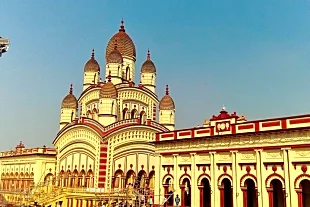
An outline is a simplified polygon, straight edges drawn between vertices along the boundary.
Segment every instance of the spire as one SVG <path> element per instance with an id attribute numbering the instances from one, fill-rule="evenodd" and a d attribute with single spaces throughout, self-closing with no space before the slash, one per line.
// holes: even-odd
<path id="1" fill-rule="evenodd" d="M 123 18 L 122 18 L 120 27 L 119 31 L 121 32 L 125 32 L 124 23 Z"/>
<path id="2" fill-rule="evenodd" d="M 91 58 L 94 59 L 95 50 L 93 48 L 92 51 Z"/>
<path id="3" fill-rule="evenodd" d="M 148 60 L 150 60 L 150 50 L 148 48 L 147 59 Z"/>
<path id="4" fill-rule="evenodd" d="M 108 80 L 108 82 L 111 82 L 111 71 L 109 71 Z"/>
<path id="5" fill-rule="evenodd" d="M 169 95 L 169 88 L 167 84 L 166 87 L 166 95 Z"/>
<path id="6" fill-rule="evenodd" d="M 73 85 L 71 83 L 70 88 L 70 89 L 69 93 L 72 94 L 73 92 Z"/>

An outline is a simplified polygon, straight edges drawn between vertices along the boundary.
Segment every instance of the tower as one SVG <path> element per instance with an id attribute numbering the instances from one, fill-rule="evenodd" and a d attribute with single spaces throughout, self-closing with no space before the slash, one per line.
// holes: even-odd
<path id="1" fill-rule="evenodd" d="M 150 55 L 150 51 L 148 49 L 147 57 L 146 61 L 143 64 L 141 68 L 141 84 L 154 93 L 155 93 L 156 83 L 156 69 L 155 65 L 151 59 Z"/>
<path id="2" fill-rule="evenodd" d="M 95 59 L 94 54 L 94 50 L 93 48 L 91 58 L 88 60 L 84 67 L 84 75 L 83 90 L 87 89 L 89 86 L 93 84 L 97 84 L 99 80 L 100 76 L 100 67 L 98 63 Z"/>
<path id="3" fill-rule="evenodd" d="M 62 102 L 61 107 L 60 126 L 60 130 L 66 125 L 70 123 L 74 120 L 77 115 L 78 103 L 76 98 L 73 94 L 73 88 L 71 83 L 69 94 L 65 96 L 65 97 Z"/>
<path id="4" fill-rule="evenodd" d="M 109 74 L 108 79 L 108 81 L 101 87 L 99 97 L 99 112 L 98 116 L 99 118 L 99 122 L 104 126 L 106 126 L 116 122 L 117 118 L 118 110 L 117 96 L 118 98 L 117 90 L 115 86 L 111 81 L 111 74 Z"/>
<path id="5" fill-rule="evenodd" d="M 111 52 L 107 57 L 106 62 L 107 60 L 106 67 L 106 77 L 111 76 L 111 81 L 113 84 L 117 84 L 122 83 L 122 72 L 123 60 L 122 56 L 117 47 L 117 39 L 115 39 L 115 43 L 114 48 Z M 112 74 L 107 74 L 110 73 Z"/>
<path id="6" fill-rule="evenodd" d="M 175 105 L 173 100 L 169 94 L 169 89 L 167 84 L 166 87 L 166 94 L 161 100 L 159 104 L 159 123 L 163 125 L 169 129 L 170 130 L 174 130 L 175 126 Z"/>

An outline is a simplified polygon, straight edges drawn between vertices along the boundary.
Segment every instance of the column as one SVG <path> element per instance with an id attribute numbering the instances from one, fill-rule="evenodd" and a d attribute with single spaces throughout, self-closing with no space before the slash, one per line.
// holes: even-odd
<path id="1" fill-rule="evenodd" d="M 181 185 L 183 186 L 180 186 L 181 190 L 181 194 L 180 192 L 181 196 L 180 194 L 179 196 L 181 200 L 181 207 L 185 207 L 185 200 L 184 196 L 185 192 L 185 186 Z M 174 202 L 175 204 L 175 201 Z"/>
<path id="2" fill-rule="evenodd" d="M 261 174 L 262 170 L 261 166 L 262 167 L 261 163 L 260 154 L 262 150 L 260 148 L 259 150 L 255 150 L 256 156 L 256 173 L 257 183 L 257 187 L 256 185 L 257 189 L 258 197 L 257 196 L 258 203 L 258 207 L 262 207 L 263 205 L 263 189 L 264 191 L 262 184 L 263 184 L 262 181 L 262 176 Z"/>
<path id="3" fill-rule="evenodd" d="M 76 207 L 79 207 L 79 199 L 76 199 Z"/>
<path id="4" fill-rule="evenodd" d="M 89 200 L 86 200 L 86 207 L 89 207 Z"/>
<path id="5" fill-rule="evenodd" d="M 243 207 L 247 207 L 247 187 L 241 187 L 243 198 Z"/>
<path id="6" fill-rule="evenodd" d="M 179 183 L 178 174 L 178 154 L 173 154 L 174 167 L 173 170 L 173 189 L 175 190 L 174 195 L 175 195 L 174 198 L 175 198 L 176 195 L 179 194 L 179 197 L 183 197 L 180 194 L 180 187 L 178 181 Z M 173 203 L 174 207 L 176 205 L 175 200 L 176 199 L 174 199 Z M 182 199 L 181 202 L 182 204 Z"/>
<path id="7" fill-rule="evenodd" d="M 80 203 L 80 207 L 83 207 L 83 200 L 81 198 Z"/>
<path id="8" fill-rule="evenodd" d="M 239 187 L 238 183 L 240 183 L 237 175 L 236 158 L 236 153 L 239 151 L 231 151 L 231 155 L 233 159 L 232 160 L 232 183 L 233 197 L 232 195 L 233 204 L 234 206 L 238 206 L 238 185 Z"/>
<path id="9" fill-rule="evenodd" d="M 296 189 L 297 194 L 298 198 L 298 207 L 303 207 L 302 191 L 302 190 L 303 189 Z"/>
<path id="10" fill-rule="evenodd" d="M 199 195 L 196 195 L 196 193 L 198 190 L 196 174 L 196 153 L 190 153 L 191 159 L 191 191 L 191 206 L 199 206 Z"/>
<path id="11" fill-rule="evenodd" d="M 70 199 L 67 199 L 67 207 L 70 207 Z"/>
<path id="12" fill-rule="evenodd" d="M 287 207 L 293 207 L 291 206 L 290 197 L 291 199 L 290 192 L 290 179 L 288 165 L 289 165 L 288 161 L 287 148 L 283 148 L 281 149 L 283 154 L 284 171 L 285 186 L 285 191 L 283 192 L 284 198 L 284 200 L 287 205 Z M 286 198 L 286 194 L 288 195 Z"/>
<path id="13" fill-rule="evenodd" d="M 70 207 L 73 207 L 73 199 L 71 197 L 70 202 Z"/>
<path id="14" fill-rule="evenodd" d="M 211 188 L 211 193 L 212 191 L 211 198 L 211 206 L 215 207 L 220 205 L 220 195 L 218 195 L 219 189 L 218 191 L 217 179 L 218 177 L 216 169 L 216 152 L 210 152 L 210 165 L 211 163 L 210 169 L 211 167 L 210 171 L 211 183 L 210 182 Z"/>
<path id="15" fill-rule="evenodd" d="M 203 189 L 204 191 L 203 186 L 198 186 L 199 192 L 199 200 L 200 200 L 199 204 L 200 202 L 199 206 L 202 207 L 204 206 L 204 202 L 203 191 Z"/>
<path id="16" fill-rule="evenodd" d="M 162 186 L 162 177 L 161 173 L 162 169 L 161 156 L 160 154 L 155 154 L 155 166 L 158 166 L 158 168 L 155 168 L 155 190 L 154 195 L 158 195 L 159 196 L 155 196 L 153 199 L 154 204 L 160 204 L 161 200 L 161 194 L 163 194 L 163 192 L 161 192 Z"/>
<path id="17" fill-rule="evenodd" d="M 219 186 L 218 189 L 219 187 L 220 195 L 220 207 L 224 207 L 224 186 Z"/>
<path id="18" fill-rule="evenodd" d="M 269 188 L 271 187 L 267 188 L 269 203 L 269 207 L 273 207 L 273 188 Z"/>

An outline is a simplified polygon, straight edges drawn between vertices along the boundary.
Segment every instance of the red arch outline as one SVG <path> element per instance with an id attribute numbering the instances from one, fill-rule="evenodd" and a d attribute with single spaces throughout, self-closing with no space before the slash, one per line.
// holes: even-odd
<path id="1" fill-rule="evenodd" d="M 197 181 L 197 185 L 202 185 L 201 182 L 204 176 L 205 177 L 209 180 L 210 185 L 211 183 L 211 179 L 210 175 L 206 174 L 207 173 L 203 173 L 198 177 Z"/>
<path id="2" fill-rule="evenodd" d="M 241 187 L 245 185 L 241 185 L 245 182 L 246 179 L 244 178 L 250 177 L 254 179 L 255 183 L 255 187 L 257 187 L 257 180 L 256 176 L 255 176 L 252 174 L 246 174 L 242 176 L 240 180 L 240 185 Z"/>
<path id="3" fill-rule="evenodd" d="M 226 173 L 221 174 L 218 178 L 218 183 L 217 181 L 218 186 L 222 186 L 221 185 L 220 181 L 222 177 L 226 176 L 229 177 L 231 183 L 232 185 L 232 176 Z"/>
<path id="4" fill-rule="evenodd" d="M 179 185 L 182 185 L 181 181 L 183 181 L 184 177 L 188 177 L 191 184 L 191 181 L 192 183 L 191 176 L 189 174 L 185 173 L 180 177 L 179 181 Z"/>
<path id="5" fill-rule="evenodd" d="M 276 173 L 273 173 L 271 174 L 267 177 L 265 181 L 265 185 L 267 188 L 272 186 L 268 185 L 269 182 L 275 178 L 279 178 L 283 186 L 281 187 L 284 188 L 285 188 L 285 180 L 280 174 Z"/>
<path id="6" fill-rule="evenodd" d="M 310 175 L 308 174 L 300 174 L 299 177 L 298 175 L 294 181 L 294 185 L 295 189 L 301 188 L 300 187 L 300 183 L 305 179 L 300 179 L 304 177 L 305 177 L 309 179 L 310 182 Z M 298 186 L 296 185 L 299 184 Z"/>
<path id="7" fill-rule="evenodd" d="M 165 175 L 162 180 L 162 184 L 165 184 L 165 181 L 167 177 L 172 177 L 170 178 L 174 179 L 173 175 L 172 175 L 169 173 Z"/>

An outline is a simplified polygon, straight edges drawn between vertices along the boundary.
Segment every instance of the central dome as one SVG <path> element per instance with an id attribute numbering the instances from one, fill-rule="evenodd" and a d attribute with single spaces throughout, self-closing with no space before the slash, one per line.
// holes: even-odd
<path id="1" fill-rule="evenodd" d="M 122 55 L 123 56 L 127 56 L 133 58 L 135 61 L 136 57 L 136 51 L 135 46 L 132 40 L 129 35 L 125 32 L 124 23 L 123 19 L 121 22 L 121 25 L 118 33 L 117 33 L 110 39 L 106 48 L 106 59 L 107 59 L 109 54 L 114 50 L 115 40 L 117 40 L 117 48 Z"/>

